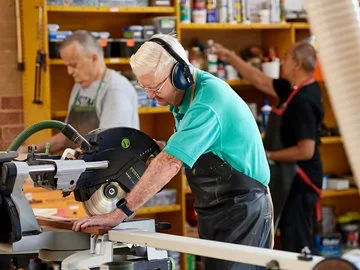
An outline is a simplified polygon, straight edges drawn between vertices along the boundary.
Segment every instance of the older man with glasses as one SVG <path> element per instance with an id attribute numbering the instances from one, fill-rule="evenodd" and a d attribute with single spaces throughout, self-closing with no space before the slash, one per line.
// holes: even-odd
<path id="1" fill-rule="evenodd" d="M 187 179 L 194 195 L 199 224 L 199 234 L 200 238 L 267 248 L 271 246 L 272 208 L 267 186 L 270 178 L 269 169 L 259 130 L 250 110 L 246 104 L 231 88 L 227 83 L 206 72 L 193 68 L 188 62 L 184 49 L 176 39 L 167 35 L 156 35 L 140 47 L 136 54 L 131 57 L 130 63 L 139 83 L 147 91 L 150 98 L 155 98 L 160 105 L 169 105 L 175 119 L 176 131 L 170 138 L 167 144 L 151 163 L 133 190 L 126 196 L 126 200 L 113 213 L 84 219 L 74 223 L 73 229 L 77 230 L 89 226 L 115 226 L 143 205 L 178 173 L 183 165 L 185 168 Z M 207 258 L 204 259 L 206 269 L 260 269 L 260 267 Z"/>

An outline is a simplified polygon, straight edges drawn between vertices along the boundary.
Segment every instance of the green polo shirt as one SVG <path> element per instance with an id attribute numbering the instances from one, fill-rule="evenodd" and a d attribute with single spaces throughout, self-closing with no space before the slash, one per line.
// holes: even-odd
<path id="1" fill-rule="evenodd" d="M 233 167 L 244 174 L 257 180 L 266 186 L 269 182 L 270 176 L 269 168 L 260 134 L 255 120 L 250 110 L 247 105 L 235 92 L 227 83 L 204 71 L 197 70 L 197 75 L 193 101 L 190 105 L 191 89 L 187 90 L 179 107 L 172 106 L 170 109 L 175 117 L 176 131 L 170 138 L 164 150 L 167 153 L 179 159 L 187 166 L 191 168 L 200 156 L 209 152 L 212 152 Z"/>

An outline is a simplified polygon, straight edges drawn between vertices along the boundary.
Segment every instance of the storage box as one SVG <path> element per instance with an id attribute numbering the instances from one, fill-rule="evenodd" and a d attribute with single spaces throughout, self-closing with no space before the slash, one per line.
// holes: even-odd
<path id="1" fill-rule="evenodd" d="M 153 23 L 156 29 L 157 34 L 158 33 L 167 34 L 176 34 L 176 17 L 172 16 L 163 16 L 161 17 L 157 17 L 153 18 Z"/>
<path id="2" fill-rule="evenodd" d="M 144 40 L 125 39 L 120 39 L 120 57 L 129 57 L 137 51 L 144 42 Z"/>
<path id="3" fill-rule="evenodd" d="M 49 41 L 49 57 L 52 59 L 57 59 L 61 58 L 60 56 L 59 49 L 63 40 L 51 40 L 53 41 Z"/>
<path id="4" fill-rule="evenodd" d="M 62 4 L 66 5 L 81 6 L 97 6 L 99 4 L 98 0 L 63 0 L 64 3 Z"/>
<path id="5" fill-rule="evenodd" d="M 136 0 L 99 0 L 99 5 L 102 6 L 136 6 Z"/>
<path id="6" fill-rule="evenodd" d="M 167 205 L 176 204 L 176 189 L 165 189 L 161 191 L 154 196 L 155 198 L 155 204 L 158 205 Z"/>
<path id="7" fill-rule="evenodd" d="M 330 178 L 327 181 L 327 189 L 340 190 L 349 189 L 350 187 L 349 182 L 350 181 L 346 179 Z"/>

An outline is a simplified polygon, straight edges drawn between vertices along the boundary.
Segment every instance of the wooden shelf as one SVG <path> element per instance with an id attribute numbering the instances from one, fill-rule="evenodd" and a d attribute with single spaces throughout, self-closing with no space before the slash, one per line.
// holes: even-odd
<path id="1" fill-rule="evenodd" d="M 250 85 L 252 84 L 248 81 L 243 79 L 238 79 L 240 80 L 228 80 L 226 81 L 229 85 L 233 87 L 234 86 L 239 86 Z"/>
<path id="2" fill-rule="evenodd" d="M 298 23 L 293 23 L 291 24 L 292 28 L 297 29 L 309 30 L 310 28 L 308 23 L 304 22 L 296 22 Z"/>
<path id="3" fill-rule="evenodd" d="M 136 213 L 138 214 L 136 215 L 152 214 L 170 212 L 174 212 L 179 211 L 181 210 L 181 206 L 177 204 L 173 205 L 168 205 L 158 206 L 146 207 L 140 208 Z"/>
<path id="4" fill-rule="evenodd" d="M 105 61 L 106 64 L 129 64 L 130 62 L 129 58 L 106 58 Z M 50 65 L 64 65 L 64 63 L 62 59 L 50 59 L 49 61 Z"/>
<path id="5" fill-rule="evenodd" d="M 61 118 L 65 118 L 67 114 L 67 111 L 65 110 L 56 110 L 58 111 L 53 111 L 52 114 L 51 113 L 53 119 L 56 118 L 54 119 Z"/>
<path id="6" fill-rule="evenodd" d="M 138 111 L 139 114 L 151 114 L 166 113 L 170 113 L 170 111 L 168 107 L 166 106 L 162 107 L 149 107 L 139 108 Z M 67 111 L 65 110 L 57 110 L 52 112 L 52 118 L 65 118 L 67 114 Z"/>
<path id="7" fill-rule="evenodd" d="M 323 190 L 323 199 L 336 197 L 347 196 L 355 195 L 359 195 L 359 193 L 358 189 L 354 188 L 349 188 L 351 189 L 341 190 Z"/>
<path id="8" fill-rule="evenodd" d="M 175 8 L 173 7 L 117 7 L 110 7 L 88 6 L 48 6 L 47 9 L 48 12 L 64 12 L 69 13 L 67 12 L 88 13 L 127 13 L 131 14 L 136 13 L 175 13 Z"/>
<path id="9" fill-rule="evenodd" d="M 342 138 L 338 136 L 335 136 L 331 137 L 321 137 L 321 143 L 324 144 L 331 144 L 342 143 Z"/>
<path id="10" fill-rule="evenodd" d="M 169 107 L 165 106 L 161 107 L 143 107 L 138 109 L 139 114 L 151 114 L 166 113 L 170 113 Z"/>
<path id="11" fill-rule="evenodd" d="M 253 29 L 264 30 L 270 29 L 268 30 L 275 29 L 289 29 L 291 25 L 289 23 L 267 24 L 238 24 L 218 23 L 198 24 L 194 23 L 184 24 L 186 23 L 181 23 L 179 27 L 183 30 L 249 30 Z"/>

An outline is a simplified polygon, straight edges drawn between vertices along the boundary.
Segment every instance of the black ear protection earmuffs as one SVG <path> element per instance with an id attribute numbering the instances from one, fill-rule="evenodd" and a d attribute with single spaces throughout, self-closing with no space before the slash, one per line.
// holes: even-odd
<path id="1" fill-rule="evenodd" d="M 163 40 L 159 38 L 153 38 L 148 41 L 154 42 L 162 46 L 177 62 L 173 67 L 170 74 L 170 77 L 172 85 L 178 89 L 182 90 L 186 90 L 190 88 L 194 83 L 194 79 L 189 67 L 189 66 L 172 48 L 168 43 Z"/>

